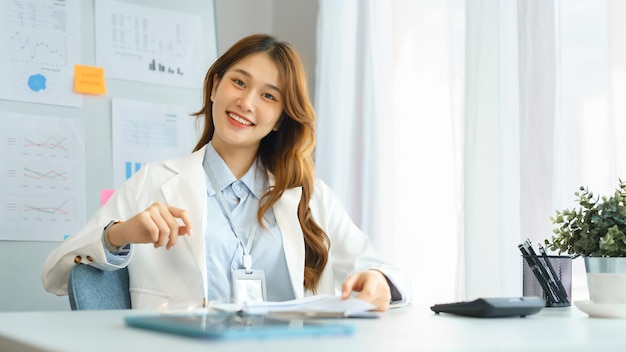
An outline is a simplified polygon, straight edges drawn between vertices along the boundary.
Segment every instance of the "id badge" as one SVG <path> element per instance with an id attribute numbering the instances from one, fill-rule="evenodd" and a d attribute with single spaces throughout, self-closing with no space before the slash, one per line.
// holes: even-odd
<path id="1" fill-rule="evenodd" d="M 264 271 L 259 269 L 253 269 L 251 273 L 246 273 L 245 269 L 239 269 L 232 272 L 232 277 L 233 297 L 235 301 L 240 303 L 251 302 L 262 302 L 266 300 L 266 288 Z"/>

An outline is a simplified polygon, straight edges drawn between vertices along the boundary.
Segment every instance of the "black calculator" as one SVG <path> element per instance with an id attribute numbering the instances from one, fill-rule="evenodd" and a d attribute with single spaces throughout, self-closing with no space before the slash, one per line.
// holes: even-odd
<path id="1" fill-rule="evenodd" d="M 515 316 L 524 317 L 537 313 L 545 306 L 545 302 L 542 298 L 533 296 L 528 296 L 524 297 L 507 297 L 485 298 L 478 298 L 474 300 L 449 303 L 436 304 L 431 306 L 431 310 L 437 314 L 442 313 L 446 313 L 464 316 L 477 317 L 511 317 Z"/>

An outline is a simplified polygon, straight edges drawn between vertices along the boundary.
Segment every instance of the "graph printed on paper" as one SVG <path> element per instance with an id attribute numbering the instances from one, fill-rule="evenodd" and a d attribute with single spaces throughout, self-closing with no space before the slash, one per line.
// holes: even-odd
<path id="1" fill-rule="evenodd" d="M 0 53 L 0 75 L 3 79 L 0 83 L 0 98 L 11 100 L 70 106 L 82 106 L 81 96 L 72 91 L 74 63 L 80 62 L 80 44 L 81 36 L 78 0 L 7 0 L 0 3 Z"/>
<path id="2" fill-rule="evenodd" d="M 0 239 L 45 241 L 62 240 L 64 235 L 78 230 L 85 219 L 85 185 L 84 131 L 83 120 L 0 112 Z"/>

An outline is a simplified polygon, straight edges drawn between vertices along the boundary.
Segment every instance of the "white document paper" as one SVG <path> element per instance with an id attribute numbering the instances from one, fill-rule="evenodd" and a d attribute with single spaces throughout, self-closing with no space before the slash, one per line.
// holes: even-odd
<path id="1" fill-rule="evenodd" d="M 0 99 L 78 107 L 82 106 L 82 96 L 74 92 L 73 86 L 74 72 L 74 64 L 80 63 L 80 42 L 82 33 L 80 29 L 80 10 L 78 0 L 24 0 L 20 1 L 0 1 L 0 58 Z"/>
<path id="2" fill-rule="evenodd" d="M 354 316 L 366 316 L 372 309 L 377 308 L 372 304 L 353 297 L 343 300 L 339 296 L 323 294 L 282 302 L 258 302 L 242 304 L 238 303 L 213 304 L 212 308 L 222 311 L 242 311 L 249 314 L 268 314 L 286 317 L 321 318 L 340 318 Z"/>
<path id="3" fill-rule="evenodd" d="M 0 145 L 0 203 L 3 209 L 0 213 L 0 235 L 2 240 L 29 241 L 61 241 L 68 235 L 78 231 L 85 221 L 85 192 L 84 129 L 83 120 L 45 116 L 24 115 L 15 113 L 0 112 L 0 134 L 2 138 Z"/>
<path id="4" fill-rule="evenodd" d="M 106 78 L 113 78 L 199 89 L 202 88 L 205 72 L 202 61 L 204 44 L 208 39 L 203 37 L 201 16 L 182 13 L 110 0 L 96 0 L 95 5 L 96 39 L 96 60 L 98 65 L 104 67 Z"/>
<path id="5" fill-rule="evenodd" d="M 190 154 L 198 138 L 195 132 L 194 124 L 195 120 L 184 107 L 180 106 L 153 103 L 126 99 L 117 98 L 112 100 L 112 124 L 113 166 L 114 188 L 119 187 L 122 183 L 133 175 L 147 162 L 164 160 L 181 157 Z"/>

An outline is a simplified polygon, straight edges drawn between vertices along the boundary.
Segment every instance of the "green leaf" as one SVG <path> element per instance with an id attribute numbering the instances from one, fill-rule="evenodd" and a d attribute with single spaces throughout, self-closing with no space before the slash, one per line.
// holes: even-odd
<path id="1" fill-rule="evenodd" d="M 557 251 L 575 256 L 626 256 L 626 183 L 620 179 L 618 187 L 611 196 L 603 195 L 596 195 L 582 185 L 574 194 L 579 208 L 556 210 L 554 216 L 549 218 L 554 226 L 551 240 L 545 239 L 546 247 L 553 251 Z"/>

